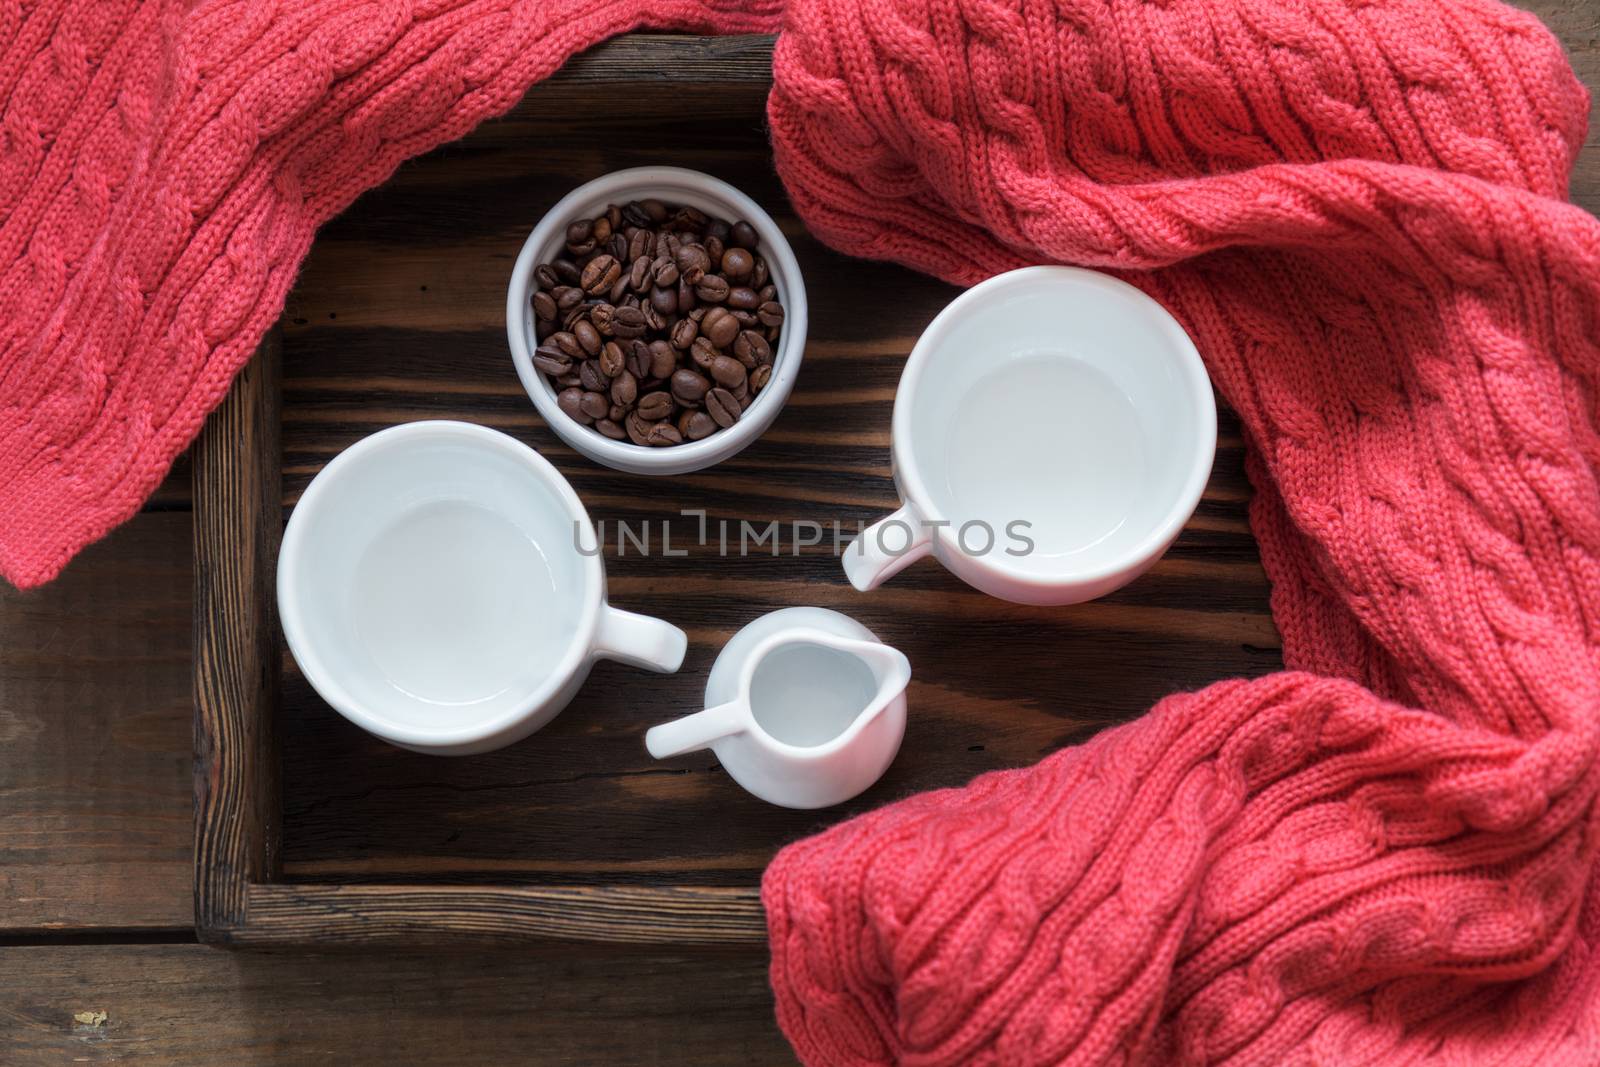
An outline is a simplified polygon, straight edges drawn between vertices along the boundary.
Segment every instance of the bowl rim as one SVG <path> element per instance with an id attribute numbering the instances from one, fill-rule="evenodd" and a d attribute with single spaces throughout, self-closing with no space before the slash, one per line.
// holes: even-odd
<path id="1" fill-rule="evenodd" d="M 1190 518 L 1203 495 L 1214 464 L 1217 428 L 1216 400 L 1204 362 L 1189 335 L 1167 309 L 1147 293 L 1115 276 L 1091 269 L 1058 265 L 1041 265 L 1015 269 L 990 277 L 961 293 L 937 314 L 912 347 L 897 387 L 891 426 L 891 449 L 894 475 L 903 500 L 933 525 L 932 538 L 942 556 L 984 574 L 1038 588 L 1066 588 L 1083 586 L 1125 575 L 1160 556 Z M 1130 299 L 1143 315 L 1153 320 L 1170 342 L 1169 349 L 1196 418 L 1192 459 L 1183 483 L 1159 521 L 1118 557 L 1099 566 L 1051 575 L 1025 569 L 993 553 L 975 556 L 962 550 L 952 531 L 953 518 L 944 514 L 936 505 L 914 457 L 912 420 L 915 400 L 929 355 L 972 305 L 993 299 L 1010 288 L 1040 281 L 1068 287 L 1088 287 Z"/>
<path id="2" fill-rule="evenodd" d="M 669 475 L 704 469 L 741 451 L 765 432 L 784 405 L 796 379 L 803 354 L 808 318 L 804 281 L 791 245 L 770 215 L 750 197 L 723 180 L 685 167 L 649 166 L 615 170 L 574 188 L 546 212 L 524 241 L 509 278 L 506 309 L 507 337 L 514 365 L 526 392 L 551 429 L 566 443 L 585 456 L 608 467 L 638 474 Z M 557 405 L 554 385 L 532 366 L 533 328 L 531 302 L 534 268 L 556 247 L 569 222 L 600 205 L 648 196 L 711 210 L 731 221 L 746 220 L 756 229 L 785 309 L 785 322 L 774 357 L 772 378 L 735 425 L 699 441 L 663 448 L 653 448 L 610 439 L 570 419 Z"/>
<path id="3" fill-rule="evenodd" d="M 314 476 L 292 511 L 279 546 L 275 593 L 284 640 L 305 677 L 319 695 L 347 720 L 379 737 L 395 743 L 425 747 L 457 746 L 492 738 L 520 725 L 557 697 L 590 657 L 606 596 L 604 568 L 598 552 L 575 551 L 586 592 L 572 636 L 559 662 L 532 688 L 504 712 L 466 726 L 431 728 L 397 723 L 355 696 L 311 642 L 300 590 L 302 569 L 311 549 L 309 528 L 323 501 L 351 477 L 359 477 L 360 463 L 386 452 L 398 452 L 418 444 L 439 441 L 466 443 L 471 449 L 497 452 L 514 460 L 551 488 L 579 529 L 593 531 L 591 520 L 575 490 L 552 464 L 528 445 L 502 432 L 475 423 L 444 419 L 407 422 L 372 433 L 340 452 Z"/>

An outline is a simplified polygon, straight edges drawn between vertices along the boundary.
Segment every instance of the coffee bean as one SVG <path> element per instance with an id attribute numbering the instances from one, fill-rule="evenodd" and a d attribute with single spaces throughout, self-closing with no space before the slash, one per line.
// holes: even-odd
<path id="1" fill-rule="evenodd" d="M 700 324 L 701 333 L 707 337 L 719 348 L 725 348 L 732 344 L 740 331 L 740 325 L 736 318 L 726 308 L 718 306 L 708 311 Z"/>
<path id="2" fill-rule="evenodd" d="M 754 329 L 760 325 L 759 320 L 754 312 L 745 310 L 735 310 L 731 312 L 741 329 Z"/>
<path id="3" fill-rule="evenodd" d="M 759 306 L 760 300 L 756 290 L 744 285 L 730 289 L 727 300 L 727 306 L 734 309 L 743 310 L 753 310 Z"/>
<path id="4" fill-rule="evenodd" d="M 758 295 L 763 303 L 777 300 L 777 292 L 776 287 L 769 282 L 758 290 Z"/>
<path id="5" fill-rule="evenodd" d="M 551 335 L 549 340 L 572 360 L 582 359 L 586 353 L 577 339 L 570 331 L 560 331 Z"/>
<path id="6" fill-rule="evenodd" d="M 713 361 L 710 369 L 712 377 L 723 387 L 731 389 L 746 382 L 746 368 L 736 359 L 726 356 L 717 356 Z"/>
<path id="7" fill-rule="evenodd" d="M 651 364 L 649 377 L 661 380 L 668 379 L 677 365 L 677 354 L 665 340 L 655 340 L 650 343 Z"/>
<path id="8" fill-rule="evenodd" d="M 558 313 L 558 307 L 554 297 L 548 291 L 540 290 L 533 295 L 532 302 L 533 311 L 537 319 L 545 321 L 554 320 Z"/>
<path id="9" fill-rule="evenodd" d="M 759 237 L 753 226 L 745 220 L 740 220 L 732 224 L 730 231 L 730 240 L 733 245 L 754 252 L 759 243 Z"/>
<path id="10" fill-rule="evenodd" d="M 636 409 L 642 419 L 651 422 L 670 417 L 673 410 L 673 401 L 671 395 L 664 391 L 655 391 L 639 397 Z"/>
<path id="11" fill-rule="evenodd" d="M 627 415 L 623 424 L 628 438 L 635 444 L 641 446 L 648 446 L 648 425 L 640 416 L 637 409 Z"/>
<path id="12" fill-rule="evenodd" d="M 759 255 L 754 257 L 754 264 L 749 279 L 748 284 L 753 288 L 760 290 L 768 284 L 769 276 L 769 269 L 765 260 Z"/>
<path id="13" fill-rule="evenodd" d="M 628 230 L 628 242 L 627 247 L 628 258 L 631 263 L 641 257 L 649 258 L 652 252 L 653 236 L 647 229 L 634 227 Z"/>
<path id="14" fill-rule="evenodd" d="M 704 230 L 704 236 L 708 238 L 715 237 L 720 240 L 726 242 L 729 236 L 731 228 L 727 221 L 719 218 L 713 218 L 708 221 Z"/>
<path id="15" fill-rule="evenodd" d="M 748 377 L 749 387 L 754 393 L 758 393 L 769 383 L 773 367 L 769 364 L 763 364 L 751 371 Z"/>
<path id="16" fill-rule="evenodd" d="M 626 414 L 624 407 L 613 402 L 608 409 L 607 417 L 612 421 L 619 423 Z"/>
<path id="17" fill-rule="evenodd" d="M 689 349 L 698 334 L 698 324 L 692 319 L 685 318 L 677 321 L 672 327 L 669 337 L 669 342 L 672 347 L 681 350 Z"/>
<path id="18" fill-rule="evenodd" d="M 584 299 L 584 294 L 580 287 L 561 285 L 552 290 L 552 295 L 556 301 L 558 312 L 564 314 L 583 303 Z"/>
<path id="19" fill-rule="evenodd" d="M 647 332 L 652 332 L 656 334 L 661 334 L 666 332 L 672 319 L 672 315 L 664 315 L 652 305 L 644 305 L 643 310 Z"/>
<path id="20" fill-rule="evenodd" d="M 581 411 L 592 419 L 604 419 L 607 415 L 611 406 L 605 394 L 600 392 L 586 391 L 582 396 L 580 404 Z"/>
<path id="21" fill-rule="evenodd" d="M 552 376 L 559 376 L 570 372 L 573 364 L 572 357 L 562 349 L 554 344 L 546 343 L 538 348 L 533 354 L 532 362 L 541 373 Z"/>
<path id="22" fill-rule="evenodd" d="M 589 356 L 598 355 L 603 344 L 603 340 L 600 334 L 593 324 L 587 320 L 581 320 L 573 326 L 572 333 L 584 353 Z"/>
<path id="23" fill-rule="evenodd" d="M 638 307 L 626 306 L 617 309 L 613 317 L 612 327 L 615 334 L 619 337 L 630 339 L 642 336 L 645 331 L 645 314 Z"/>
<path id="24" fill-rule="evenodd" d="M 578 244 L 591 239 L 593 235 L 593 224 L 591 219 L 580 219 L 569 223 L 566 232 L 566 241 L 568 245 Z"/>
<path id="25" fill-rule="evenodd" d="M 715 236 L 708 236 L 703 242 L 712 264 L 720 264 L 722 256 L 726 249 L 726 244 L 723 238 Z"/>
<path id="26" fill-rule="evenodd" d="M 591 234 L 598 242 L 608 242 L 612 235 L 613 225 L 608 215 L 601 215 L 593 220 Z"/>
<path id="27" fill-rule="evenodd" d="M 729 281 L 740 281 L 749 277 L 754 267 L 754 259 L 751 253 L 742 248 L 734 247 L 724 252 L 721 258 L 722 272 Z"/>
<path id="28" fill-rule="evenodd" d="M 596 392 L 605 392 L 609 390 L 610 381 L 600 370 L 596 360 L 584 360 L 578 367 L 579 379 L 584 389 Z"/>
<path id="29" fill-rule="evenodd" d="M 727 428 L 735 424 L 742 413 L 742 409 L 735 397 L 727 389 L 718 387 L 708 392 L 705 399 L 706 412 L 722 427 Z"/>
<path id="30" fill-rule="evenodd" d="M 592 295 L 606 294 L 621 278 L 621 267 L 617 260 L 609 254 L 601 254 L 590 260 L 583 269 L 580 278 L 580 284 L 584 291 Z"/>
<path id="31" fill-rule="evenodd" d="M 572 260 L 564 258 L 558 258 L 549 263 L 560 282 L 565 285 L 577 285 L 580 280 L 580 270 Z"/>
<path id="32" fill-rule="evenodd" d="M 642 255 L 633 259 L 629 275 L 629 287 L 636 292 L 644 292 L 650 284 L 651 276 L 651 260 L 647 257 Z"/>
<path id="33" fill-rule="evenodd" d="M 699 404 L 711 386 L 711 382 L 704 376 L 690 369 L 683 368 L 674 372 L 671 378 L 670 390 L 675 400 L 687 407 Z"/>
<path id="34" fill-rule="evenodd" d="M 584 412 L 582 405 L 584 393 L 580 388 L 566 388 L 557 394 L 557 402 L 560 409 L 566 416 L 582 424 L 586 425 L 593 421 L 591 416 Z"/>
<path id="35" fill-rule="evenodd" d="M 637 398 L 637 378 L 632 371 L 625 369 L 614 378 L 610 387 L 610 397 L 614 403 L 624 408 L 629 407 L 634 404 Z"/>
<path id="36" fill-rule="evenodd" d="M 535 269 L 534 276 L 535 283 L 540 290 L 548 291 L 554 289 L 560 284 L 560 280 L 551 264 L 541 264 Z"/>
<path id="37" fill-rule="evenodd" d="M 658 225 L 666 220 L 668 216 L 668 208 L 661 200 L 653 198 L 646 198 L 638 202 L 639 207 L 644 213 L 650 223 Z"/>
<path id="38" fill-rule="evenodd" d="M 651 306 L 660 314 L 664 316 L 674 315 L 677 311 L 678 302 L 676 286 L 670 287 L 655 286 L 650 291 Z"/>
<path id="39" fill-rule="evenodd" d="M 648 376 L 650 370 L 652 357 L 647 343 L 638 339 L 630 341 L 630 346 L 627 350 L 627 368 L 631 373 L 640 378 Z"/>
<path id="40" fill-rule="evenodd" d="M 679 423 L 680 432 L 690 440 L 701 440 L 715 432 L 718 428 L 714 419 L 704 411 L 695 410 L 685 412 Z"/>
<path id="41" fill-rule="evenodd" d="M 757 310 L 758 318 L 763 325 L 770 327 L 781 326 L 785 318 L 785 311 L 782 305 L 775 301 L 766 301 Z"/>
<path id="42" fill-rule="evenodd" d="M 661 447 L 682 444 L 684 439 L 679 430 L 669 422 L 663 420 L 652 425 L 648 431 L 646 436 L 648 444 L 653 447 Z"/>
<path id="43" fill-rule="evenodd" d="M 712 274 L 706 274 L 699 280 L 694 289 L 697 299 L 709 304 L 719 304 L 725 300 L 731 288 L 727 279 L 721 276 Z"/>
<path id="44" fill-rule="evenodd" d="M 679 208 L 673 216 L 673 227 L 681 232 L 697 233 L 703 230 L 709 220 L 705 213 L 691 206 L 686 205 Z"/>
<path id="45" fill-rule="evenodd" d="M 675 262 L 670 257 L 662 257 L 653 261 L 652 270 L 652 277 L 654 285 L 664 288 L 675 289 L 679 280 L 679 270 Z"/>
<path id="46" fill-rule="evenodd" d="M 721 353 L 717 348 L 708 338 L 701 336 L 695 340 L 690 350 L 690 355 L 692 363 L 701 370 L 708 372 L 712 363 Z"/>
<path id="47" fill-rule="evenodd" d="M 685 278 L 680 277 L 677 289 L 677 305 L 679 314 L 689 314 L 696 308 L 697 298 L 694 286 Z"/>
<path id="48" fill-rule="evenodd" d="M 599 368 L 606 377 L 614 379 L 624 372 L 626 363 L 626 358 L 622 348 L 616 341 L 609 341 L 604 346 L 598 358 Z"/>
<path id="49" fill-rule="evenodd" d="M 760 364 L 770 362 L 772 357 L 770 346 L 761 333 L 747 329 L 740 332 L 732 348 L 736 358 L 748 368 L 752 368 Z"/>
<path id="50" fill-rule="evenodd" d="M 614 440 L 621 440 L 627 435 L 622 427 L 617 421 L 610 418 L 597 421 L 594 425 L 595 429 L 607 437 Z"/>
<path id="51" fill-rule="evenodd" d="M 747 382 L 741 382 L 738 386 L 729 390 L 740 407 L 741 411 L 747 409 L 752 399 L 752 395 Z"/>
<path id="52" fill-rule="evenodd" d="M 555 385 L 560 389 L 579 387 L 581 384 L 578 373 L 570 372 L 555 378 Z"/>
<path id="53" fill-rule="evenodd" d="M 706 249 L 698 243 L 679 246 L 675 256 L 675 263 L 681 277 L 692 285 L 698 284 L 711 267 L 711 259 Z"/>

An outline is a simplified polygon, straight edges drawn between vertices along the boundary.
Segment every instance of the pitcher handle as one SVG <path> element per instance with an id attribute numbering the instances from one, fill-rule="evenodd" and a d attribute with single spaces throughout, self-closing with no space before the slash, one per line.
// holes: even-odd
<path id="1" fill-rule="evenodd" d="M 747 708 L 741 699 L 695 713 L 673 721 L 652 727 L 645 735 L 646 746 L 652 758 L 663 759 L 702 749 L 722 738 L 741 732 L 746 728 Z"/>
<path id="2" fill-rule="evenodd" d="M 865 529 L 843 554 L 844 570 L 853 587 L 862 592 L 874 589 L 912 563 L 931 553 L 933 545 L 931 530 L 911 503 L 905 503 L 899 509 Z M 903 550 L 893 553 L 884 548 L 885 531 L 893 523 L 906 528 L 908 540 Z M 893 543 L 898 543 L 899 533 L 892 533 Z"/>
<path id="3" fill-rule="evenodd" d="M 675 673 L 682 664 L 687 649 L 687 637 L 681 629 L 663 620 L 603 605 L 593 653 L 599 657 L 662 673 Z"/>

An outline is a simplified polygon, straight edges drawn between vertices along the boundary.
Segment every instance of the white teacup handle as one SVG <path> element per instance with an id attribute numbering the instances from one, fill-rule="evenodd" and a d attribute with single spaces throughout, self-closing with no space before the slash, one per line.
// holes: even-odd
<path id="1" fill-rule="evenodd" d="M 593 653 L 599 657 L 662 673 L 675 673 L 682 664 L 687 649 L 687 637 L 680 628 L 659 619 L 603 605 Z"/>
<path id="2" fill-rule="evenodd" d="M 649 729 L 645 737 L 646 746 L 651 756 L 658 759 L 668 758 L 701 749 L 722 738 L 741 732 L 746 729 L 748 717 L 747 704 L 742 698 L 725 704 L 716 706 Z"/>
<path id="3" fill-rule="evenodd" d="M 843 554 L 843 565 L 848 579 L 857 590 L 865 592 L 876 588 L 889 578 L 932 551 L 932 532 L 913 505 L 907 504 L 865 529 Z M 902 529 L 888 530 L 892 524 L 898 524 Z M 889 550 L 902 545 L 900 552 Z"/>

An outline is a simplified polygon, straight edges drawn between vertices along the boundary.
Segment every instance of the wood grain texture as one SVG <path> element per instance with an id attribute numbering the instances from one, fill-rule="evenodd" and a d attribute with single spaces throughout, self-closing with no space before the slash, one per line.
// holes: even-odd
<path id="1" fill-rule="evenodd" d="M 134 929 L 181 926 L 190 922 L 190 646 L 189 515 L 146 513 L 75 559 L 56 582 L 22 593 L 0 584 L 0 934 L 43 930 Z"/>
<path id="2" fill-rule="evenodd" d="M 66 1063 L 147 1063 L 173 1067 L 392 1063 L 420 1067 L 532 1063 L 545 1067 L 694 1064 L 698 1067 L 776 1067 L 795 1063 L 774 1024 L 762 955 L 630 953 L 334 955 L 226 954 L 193 945 L 0 949 L 0 1058 L 10 1067 L 53 1067 Z M 99 1027 L 76 1023 L 75 1012 L 106 1012 Z"/>
<path id="3" fill-rule="evenodd" d="M 760 946 L 765 943 L 765 921 L 757 889 L 698 886 L 567 886 L 563 887 L 455 886 L 327 886 L 283 884 L 252 886 L 248 897 L 248 923 L 230 933 L 229 943 L 242 947 L 290 942 L 332 945 L 565 942 L 722 947 Z"/>
<path id="4" fill-rule="evenodd" d="M 274 877 L 280 829 L 276 720 L 279 662 L 274 579 L 281 520 L 279 473 L 280 367 L 277 331 L 270 334 L 205 427 L 194 448 L 194 796 L 195 927 L 204 940 L 220 940 L 245 919 L 248 885 Z"/>

